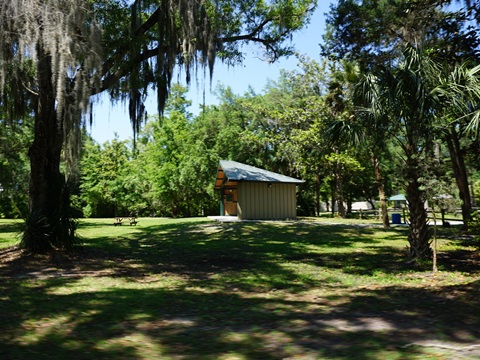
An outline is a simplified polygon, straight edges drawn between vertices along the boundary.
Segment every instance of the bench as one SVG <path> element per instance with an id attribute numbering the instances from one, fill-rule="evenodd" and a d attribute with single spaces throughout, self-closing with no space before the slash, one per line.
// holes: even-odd
<path id="1" fill-rule="evenodd" d="M 136 225 L 138 221 L 137 222 L 136 217 L 130 217 L 129 219 L 130 225 Z"/>
<path id="2" fill-rule="evenodd" d="M 119 217 L 115 217 L 114 220 L 113 226 L 114 224 L 114 226 L 121 225 L 123 220 L 123 218 Z"/>

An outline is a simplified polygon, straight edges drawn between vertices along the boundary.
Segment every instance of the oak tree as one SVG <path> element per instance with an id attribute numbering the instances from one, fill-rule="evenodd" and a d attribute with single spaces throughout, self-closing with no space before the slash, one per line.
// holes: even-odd
<path id="1" fill-rule="evenodd" d="M 26 108 L 35 116 L 34 140 L 28 151 L 31 169 L 29 192 L 29 219 L 22 243 L 24 247 L 32 251 L 46 251 L 56 248 L 69 248 L 73 244 L 75 229 L 69 202 L 68 173 L 62 174 L 59 166 L 63 158 L 69 166 L 74 162 L 81 126 L 89 109 L 92 95 L 108 91 L 113 99 L 128 101 L 133 128 L 136 133 L 145 117 L 144 101 L 150 88 L 156 89 L 159 111 L 163 110 L 169 91 L 174 69 L 179 65 L 184 69 L 187 82 L 198 73 L 213 72 L 215 58 L 235 65 L 243 59 L 242 46 L 248 42 L 259 45 L 266 60 L 272 61 L 291 52 L 288 40 L 291 33 L 305 25 L 316 1 L 298 0 L 271 1 L 169 0 L 13 0 L 0 3 L 0 94 L 7 87 L 16 88 L 9 94 L 16 99 L 15 106 L 8 108 L 9 116 L 17 116 Z"/>

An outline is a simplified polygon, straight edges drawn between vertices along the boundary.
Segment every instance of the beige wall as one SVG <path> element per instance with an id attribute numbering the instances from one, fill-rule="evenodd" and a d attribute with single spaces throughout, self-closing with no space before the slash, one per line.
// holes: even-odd
<path id="1" fill-rule="evenodd" d="M 271 219 L 292 219 L 296 218 L 296 184 L 272 183 L 270 188 L 267 183 L 257 182 L 238 182 L 238 201 L 237 206 L 239 219 L 247 220 L 248 219 L 266 220 Z"/>

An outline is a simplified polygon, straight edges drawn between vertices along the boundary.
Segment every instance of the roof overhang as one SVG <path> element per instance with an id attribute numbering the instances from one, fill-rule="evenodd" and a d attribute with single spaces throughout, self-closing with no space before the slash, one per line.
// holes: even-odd
<path id="1" fill-rule="evenodd" d="M 215 182 L 215 189 L 218 190 L 224 188 L 236 188 L 239 182 L 256 182 L 277 183 L 300 184 L 304 183 L 304 181 L 269 171 L 233 161 L 225 160 L 221 160 L 217 172 L 217 176 Z"/>
<path id="2" fill-rule="evenodd" d="M 216 190 L 225 189 L 232 189 L 237 188 L 238 181 L 230 181 L 227 177 L 221 166 L 219 166 L 217 172 L 217 176 L 216 176 L 214 189 Z"/>

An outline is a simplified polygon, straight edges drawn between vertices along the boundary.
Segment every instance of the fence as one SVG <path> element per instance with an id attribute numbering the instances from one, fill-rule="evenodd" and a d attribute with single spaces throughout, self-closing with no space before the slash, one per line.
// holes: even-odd
<path id="1" fill-rule="evenodd" d="M 446 222 L 459 221 L 463 221 L 462 216 L 462 209 L 456 209 L 451 212 L 439 211 L 435 211 L 435 216 L 438 221 Z M 389 219 L 394 223 L 407 223 L 409 215 L 407 208 L 397 209 L 393 209 L 388 209 Z M 366 210 L 359 209 L 351 212 L 352 217 L 363 219 L 381 219 L 380 209 Z M 427 210 L 427 217 L 430 221 L 434 220 L 434 210 Z M 399 222 L 392 220 L 396 219 L 395 220 L 399 219 Z M 398 213 L 399 217 L 394 215 Z M 474 208 L 474 210 L 478 210 L 478 208 Z"/>

